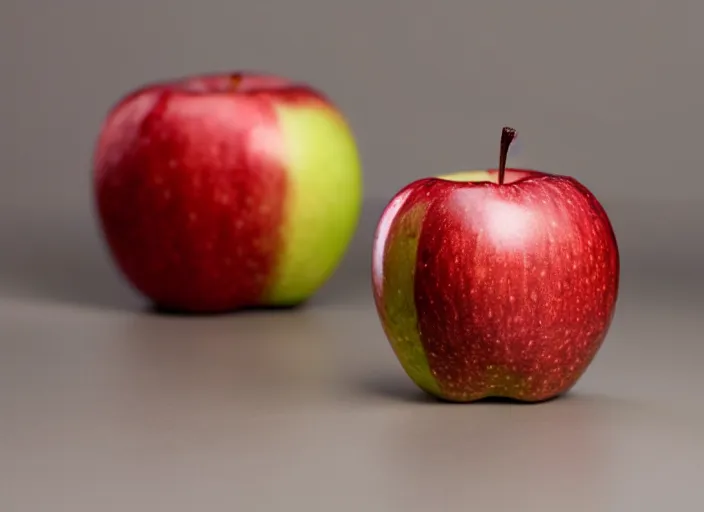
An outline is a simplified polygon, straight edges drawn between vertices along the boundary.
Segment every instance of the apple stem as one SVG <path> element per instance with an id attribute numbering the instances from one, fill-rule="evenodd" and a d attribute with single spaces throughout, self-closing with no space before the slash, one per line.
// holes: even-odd
<path id="1" fill-rule="evenodd" d="M 498 184 L 503 186 L 504 182 L 506 165 L 507 155 L 511 144 L 516 137 L 517 133 L 516 130 L 510 127 L 504 127 L 502 131 L 500 149 L 500 155 L 498 175 Z"/>

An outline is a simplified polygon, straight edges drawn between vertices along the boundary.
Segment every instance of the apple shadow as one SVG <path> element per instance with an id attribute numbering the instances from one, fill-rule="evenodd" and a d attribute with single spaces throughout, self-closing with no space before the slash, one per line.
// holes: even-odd
<path id="1" fill-rule="evenodd" d="M 120 274 L 110 256 L 92 212 L 88 209 L 56 210 L 50 211 L 3 211 L 0 222 L 0 296 L 9 299 L 24 299 L 106 310 L 140 312 L 156 315 L 177 316 L 202 316 L 155 307 L 132 288 Z M 384 206 L 383 201 L 365 201 L 357 231 L 344 258 L 333 275 L 311 299 L 297 306 L 280 308 L 245 308 L 240 313 L 255 314 L 260 311 L 291 311 L 311 307 L 348 307 L 366 301 L 369 294 L 370 254 L 374 228 Z"/>
<path id="2" fill-rule="evenodd" d="M 303 302 L 298 304 L 292 305 L 260 306 L 246 306 L 233 311 L 228 310 L 209 312 L 196 312 L 150 303 L 143 308 L 143 312 L 149 315 L 168 317 L 197 318 L 201 317 L 205 318 L 249 314 L 247 315 L 266 314 L 274 312 L 280 314 L 295 313 L 305 309 L 307 302 Z"/>
<path id="3" fill-rule="evenodd" d="M 372 375 L 359 380 L 356 390 L 360 396 L 386 399 L 410 403 L 445 405 L 450 406 L 493 405 L 504 405 L 535 406 L 566 398 L 570 392 L 537 402 L 527 402 L 505 397 L 488 397 L 472 402 L 460 402 L 448 400 L 428 394 L 416 386 L 407 378 L 388 375 Z"/>

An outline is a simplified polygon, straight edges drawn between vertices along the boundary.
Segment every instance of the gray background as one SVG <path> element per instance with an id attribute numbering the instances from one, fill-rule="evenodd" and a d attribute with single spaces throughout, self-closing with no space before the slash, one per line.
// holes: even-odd
<path id="1" fill-rule="evenodd" d="M 704 77 L 702 68 L 704 4 L 690 0 L 557 1 L 350 1 L 320 0 L 196 1 L 8 0 L 0 5 L 0 507 L 3 511 L 114 510 L 458 510 L 490 506 L 495 510 L 695 510 L 704 504 L 701 475 L 704 468 L 702 346 L 702 224 Z M 146 81 L 199 72 L 240 68 L 262 69 L 309 81 L 327 92 L 347 114 L 363 152 L 367 201 L 360 229 L 341 269 L 308 307 L 299 311 L 191 319 L 153 315 L 117 275 L 100 241 L 91 209 L 89 161 L 97 130 L 108 107 L 124 92 Z M 501 125 L 516 126 L 521 138 L 510 163 L 576 176 L 602 199 L 612 218 L 622 250 L 623 284 L 616 321 L 602 352 L 571 396 L 532 408 L 498 403 L 447 407 L 422 399 L 399 368 L 379 327 L 368 288 L 368 258 L 373 228 L 384 203 L 404 184 L 420 176 L 495 165 Z"/>

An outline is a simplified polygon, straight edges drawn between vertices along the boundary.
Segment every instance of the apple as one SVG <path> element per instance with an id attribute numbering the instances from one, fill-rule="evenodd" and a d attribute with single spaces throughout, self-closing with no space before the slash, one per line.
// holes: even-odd
<path id="1" fill-rule="evenodd" d="M 295 306 L 309 299 L 330 278 L 344 255 L 358 224 L 362 198 L 362 175 L 360 158 L 354 135 L 342 112 L 324 95 L 309 85 L 266 73 L 240 72 L 203 75 L 150 84 L 130 92 L 113 106 L 104 120 L 95 148 L 93 167 L 95 205 L 101 228 L 111 256 L 126 279 L 157 307 L 188 312 L 221 312 L 261 306 Z"/>
<path id="2" fill-rule="evenodd" d="M 393 350 L 410 379 L 424 391 L 446 401 L 471 402 L 486 398 L 502 398 L 522 402 L 541 402 L 566 393 L 586 371 L 606 337 L 614 315 L 618 295 L 620 264 L 617 242 L 607 213 L 593 194 L 572 177 L 525 169 L 506 169 L 506 154 L 516 132 L 510 128 L 503 128 L 499 169 L 466 172 L 417 180 L 400 190 L 386 207 L 376 228 L 372 258 L 372 287 L 378 315 Z"/>

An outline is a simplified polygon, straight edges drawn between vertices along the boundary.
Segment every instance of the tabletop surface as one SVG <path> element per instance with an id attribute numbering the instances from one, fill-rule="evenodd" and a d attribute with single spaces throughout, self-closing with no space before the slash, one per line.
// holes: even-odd
<path id="1" fill-rule="evenodd" d="M 368 274 L 368 254 L 373 227 L 383 202 L 368 203 L 356 241 L 338 273 L 313 300 L 298 310 L 249 312 L 211 317 L 164 316 L 149 310 L 115 273 L 89 216 L 79 211 L 34 212 L 29 206 L 9 208 L 0 216 L 0 508 L 6 512 L 163 510 L 314 511 L 427 511 L 431 510 L 612 511 L 698 510 L 704 508 L 704 345 L 702 335 L 701 229 L 692 220 L 692 205 L 645 206 L 626 201 L 607 204 L 622 247 L 623 285 L 612 329 L 596 360 L 570 394 L 539 406 L 505 403 L 443 404 L 423 396 L 405 376 L 385 339 L 372 304 Z"/>

